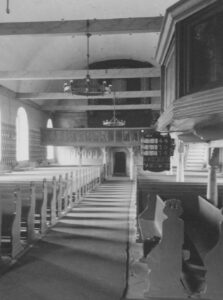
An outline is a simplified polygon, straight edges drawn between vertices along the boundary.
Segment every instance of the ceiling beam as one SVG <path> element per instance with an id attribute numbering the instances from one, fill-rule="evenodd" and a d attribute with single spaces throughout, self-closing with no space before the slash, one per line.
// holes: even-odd
<path id="1" fill-rule="evenodd" d="M 61 20 L 59 21 L 31 22 L 2 23 L 0 23 L 0 35 L 34 35 L 38 34 L 51 35 L 86 35 L 87 29 L 87 20 Z M 141 33 L 156 32 L 160 32 L 163 17 L 159 16 L 155 17 L 128 18 L 106 19 L 97 19 L 89 20 L 89 27 L 88 32 L 94 35 L 107 34 L 116 34 Z"/>
<path id="2" fill-rule="evenodd" d="M 76 112 L 85 111 L 106 111 L 108 110 L 113 111 L 114 107 L 113 105 L 42 105 L 41 108 L 42 110 L 51 111 L 67 111 L 71 112 L 72 111 Z M 156 110 L 160 110 L 161 106 L 159 102 L 158 104 L 147 104 L 121 105 L 116 105 L 116 111 L 123 110 L 145 110 L 149 109 Z"/>
<path id="3" fill-rule="evenodd" d="M 16 98 L 22 100 L 73 100 L 77 100 L 98 99 L 112 99 L 113 97 L 113 93 L 108 94 L 101 96 L 102 95 L 94 96 L 85 96 L 66 93 L 17 93 Z M 156 97 L 160 97 L 161 93 L 160 90 L 148 90 L 146 91 L 123 91 L 115 92 L 115 96 L 120 99 L 127 98 L 131 99 L 132 98 L 141 98 Z"/>
<path id="4" fill-rule="evenodd" d="M 29 71 L 25 70 L 9 71 L 0 71 L 0 80 L 59 80 L 78 79 L 82 79 L 86 77 L 86 68 L 81 70 L 65 70 L 43 71 Z M 145 78 L 145 77 L 149 78 L 160 77 L 160 68 L 156 68 L 136 68 L 114 69 L 99 69 L 89 70 L 89 73 L 92 79 L 107 79 L 126 78 Z"/>

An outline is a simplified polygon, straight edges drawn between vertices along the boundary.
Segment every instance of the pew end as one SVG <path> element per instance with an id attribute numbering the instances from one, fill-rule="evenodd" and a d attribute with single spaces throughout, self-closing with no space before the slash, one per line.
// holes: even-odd
<path id="1" fill-rule="evenodd" d="M 159 194 L 163 200 L 174 198 L 181 200 L 182 206 L 184 211 L 181 217 L 184 223 L 183 238 L 183 242 L 181 254 L 181 265 L 180 280 L 185 291 L 185 297 L 219 300 L 223 299 L 222 286 L 223 270 L 222 265 L 223 261 L 222 220 L 222 210 L 212 205 L 210 201 L 198 195 L 205 195 L 206 184 L 185 183 L 165 182 L 157 182 L 146 179 L 139 179 L 138 194 L 138 208 L 140 212 L 145 210 L 146 202 L 145 194 Z M 162 232 L 161 240 L 151 251 L 147 257 L 156 256 L 157 261 L 161 259 L 160 253 L 158 253 L 163 242 L 163 234 Z M 218 185 L 219 194 L 222 194 L 222 185 Z M 182 253 L 186 252 L 190 253 L 189 257 Z M 147 297 L 151 298 L 151 293 L 147 293 Z M 163 221 L 163 228 L 167 227 Z M 157 298 L 162 297 L 157 293 Z"/>
<path id="2" fill-rule="evenodd" d="M 207 286 L 207 291 L 206 293 L 207 297 L 211 297 L 211 299 L 216 300 L 218 300 L 223 299 L 223 287 L 222 283 L 223 273 L 222 265 L 223 259 L 223 221 L 219 222 L 219 238 L 217 243 L 213 249 L 207 254 L 204 261 L 208 271 L 206 276 Z"/>
<path id="3" fill-rule="evenodd" d="M 200 295 L 213 298 L 213 287 L 223 279 L 219 275 L 218 267 L 223 259 L 222 255 L 219 254 L 219 248 L 220 248 L 223 253 L 223 249 L 217 245 L 221 244 L 222 237 L 220 224 L 222 224 L 223 218 L 221 211 L 209 202 L 204 197 L 198 196 L 196 202 L 194 202 L 193 212 L 189 216 L 185 218 L 185 232 L 184 245 L 186 249 L 189 249 L 191 256 L 188 261 L 183 261 L 182 280 L 189 294 L 193 296 Z M 218 289 L 222 291 L 222 300 L 223 296 L 223 292 L 222 283 L 220 283 Z M 214 256 L 212 253 L 216 250 L 213 249 L 218 249 Z M 208 260 L 211 256 L 211 263 L 207 263 Z M 213 285 L 213 278 L 215 283 Z"/>
<path id="4" fill-rule="evenodd" d="M 162 223 L 162 234 L 160 242 L 153 248 L 146 258 L 149 276 L 148 277 L 148 287 L 145 293 L 145 298 L 178 298 L 186 298 L 187 294 L 181 282 L 182 262 L 182 253 L 184 234 L 184 225 L 182 219 L 179 218 L 182 213 L 181 201 L 175 199 L 172 199 L 165 201 L 164 206 L 159 207 L 159 217 L 163 212 L 166 216 Z M 157 197 L 158 201 L 161 197 Z"/>
<path id="5" fill-rule="evenodd" d="M 161 238 L 162 234 L 162 225 L 163 221 L 168 217 L 163 213 L 164 206 L 165 206 L 164 202 L 158 195 L 154 194 L 149 194 L 147 197 L 148 200 L 147 205 L 143 212 L 138 215 L 138 223 L 139 227 L 140 235 L 143 241 L 147 239 L 151 239 L 155 236 Z"/>
<path id="6" fill-rule="evenodd" d="M 1 203 L 1 227 L 0 238 L 1 236 L 0 252 L 1 256 L 8 256 L 13 259 L 24 249 L 21 242 L 21 216 L 22 210 L 21 193 L 20 189 L 17 188 L 12 192 L 8 190 L 1 191 L 0 197 Z"/>
<path id="7" fill-rule="evenodd" d="M 58 219 L 67 213 L 73 206 L 75 201 L 78 205 L 78 201 L 99 182 L 97 173 L 98 167 L 68 168 L 59 168 L 47 168 L 39 170 L 31 170 L 23 172 L 19 174 L 12 174 L 0 178 L 0 244 L 0 264 L 2 259 L 3 254 L 12 259 L 24 252 L 24 248 L 31 244 L 37 239 L 41 238 L 51 226 L 55 225 Z M 19 187 L 18 192 L 14 195 L 15 186 Z M 44 173 L 46 177 L 43 181 Z M 78 199 L 75 199 L 75 193 L 76 195 Z"/>

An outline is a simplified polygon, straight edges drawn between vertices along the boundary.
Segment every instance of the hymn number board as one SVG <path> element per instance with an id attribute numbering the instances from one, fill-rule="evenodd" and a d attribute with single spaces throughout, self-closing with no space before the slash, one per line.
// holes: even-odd
<path id="1" fill-rule="evenodd" d="M 170 170 L 170 156 L 172 156 L 174 151 L 174 140 L 172 139 L 171 138 L 169 134 L 167 135 L 163 135 L 158 132 L 148 134 L 144 136 L 141 140 L 141 153 L 143 156 L 143 170 L 146 170 L 154 172 L 159 172 L 167 170 Z"/>

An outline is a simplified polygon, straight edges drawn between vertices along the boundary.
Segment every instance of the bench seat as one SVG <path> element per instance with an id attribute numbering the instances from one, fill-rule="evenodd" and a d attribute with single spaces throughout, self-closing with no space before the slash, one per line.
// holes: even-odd
<path id="1" fill-rule="evenodd" d="M 57 219 L 67 212 L 73 206 L 75 201 L 79 201 L 82 197 L 100 181 L 100 173 L 98 168 L 78 167 L 54 167 L 52 168 L 42 168 L 20 172 L 13 172 L 9 174 L 5 174 L 0 177 L 0 235 L 0 240 L 1 244 L 0 251 L 0 258 L 4 248 L 11 257 L 15 257 L 23 248 L 22 246 L 32 243 L 35 238 L 40 236 L 45 233 L 48 227 L 54 225 Z M 19 197 L 20 205 L 17 198 L 14 198 L 14 189 L 19 188 Z M 18 206 L 21 206 L 19 211 Z M 43 177 L 45 178 L 43 182 Z"/>

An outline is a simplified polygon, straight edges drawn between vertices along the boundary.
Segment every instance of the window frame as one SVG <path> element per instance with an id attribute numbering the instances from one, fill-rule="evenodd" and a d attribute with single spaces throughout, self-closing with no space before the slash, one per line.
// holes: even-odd
<path id="1" fill-rule="evenodd" d="M 16 161 L 18 162 L 29 161 L 30 157 L 30 139 L 29 126 L 29 122 L 27 112 L 25 108 L 21 106 L 21 107 L 18 108 L 16 118 Z"/>
<path id="2" fill-rule="evenodd" d="M 176 50 L 176 43 L 175 36 L 173 36 L 172 40 L 168 49 L 167 53 L 165 57 L 164 64 L 162 65 L 161 72 L 161 92 L 162 90 L 161 99 L 162 106 L 161 109 L 163 111 L 165 111 L 168 107 L 176 98 Z M 168 88 L 168 84 L 167 86 L 168 80 L 168 76 L 171 76 L 174 85 L 173 90 L 174 88 L 173 95 L 173 99 L 169 99 L 168 103 L 167 104 Z M 172 74 L 168 73 L 170 67 L 172 63 L 174 64 L 174 68 L 172 69 L 173 73 Z"/>
<path id="3" fill-rule="evenodd" d="M 201 91 L 203 91 L 222 86 L 220 82 L 216 80 L 216 83 L 208 84 L 202 87 L 196 87 L 192 88 L 190 79 L 191 75 L 191 66 L 192 46 L 192 38 L 191 33 L 194 26 L 198 25 L 203 22 L 209 18 L 214 17 L 218 13 L 223 12 L 223 3 L 219 3 L 208 6 L 210 7 L 205 8 L 184 20 L 177 23 L 176 26 L 176 78 L 178 78 L 176 90 L 178 98 Z"/>

